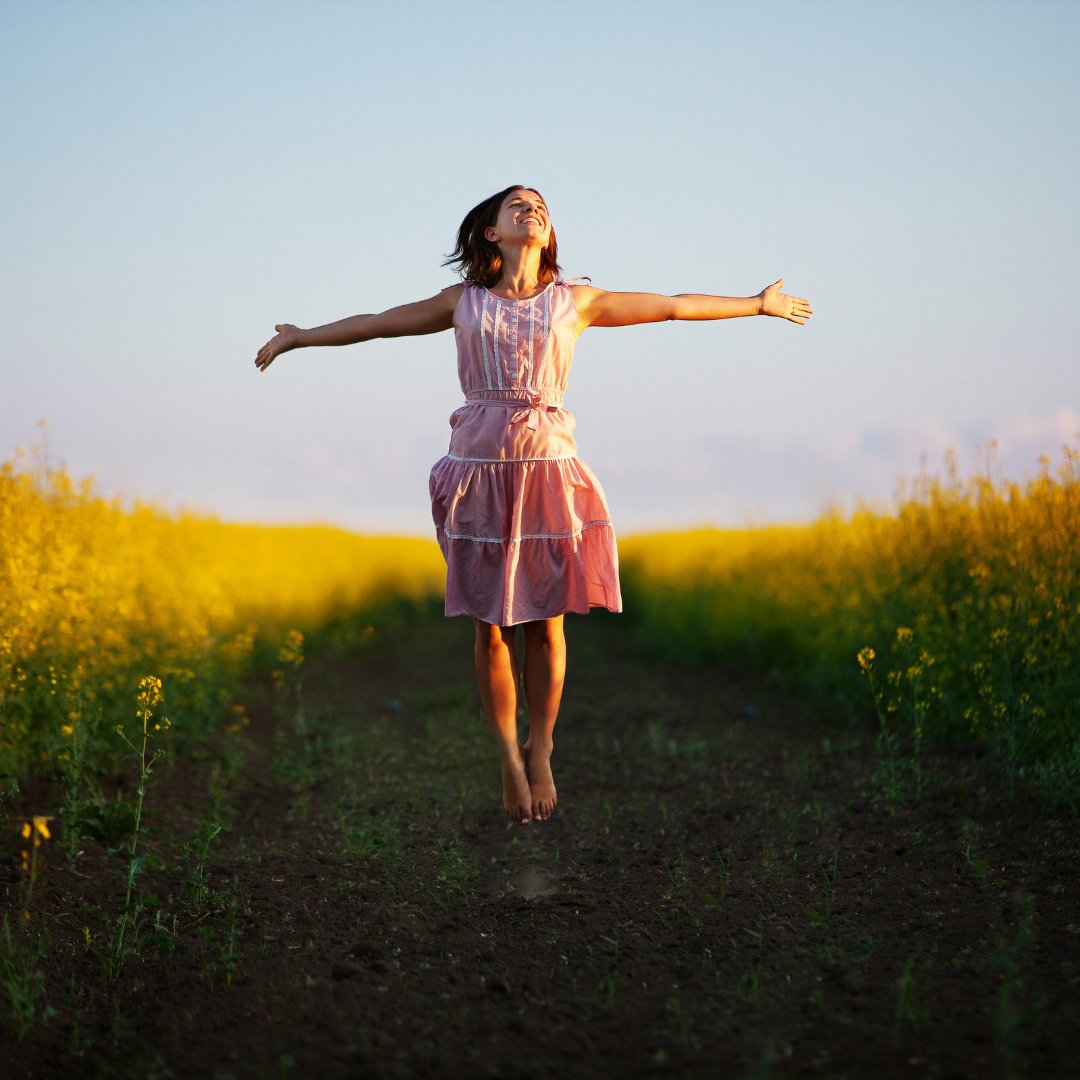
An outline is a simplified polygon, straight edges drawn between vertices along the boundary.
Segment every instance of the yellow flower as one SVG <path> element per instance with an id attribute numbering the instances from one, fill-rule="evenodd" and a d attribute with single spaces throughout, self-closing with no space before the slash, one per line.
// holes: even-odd
<path id="1" fill-rule="evenodd" d="M 48 827 L 49 818 L 45 816 L 34 816 L 33 821 L 34 828 L 43 838 L 47 840 L 51 839 L 51 834 Z"/>
<path id="2" fill-rule="evenodd" d="M 873 661 L 876 656 L 874 649 L 868 646 L 861 649 L 857 655 L 857 659 L 861 672 L 865 673 L 871 670 Z"/>
<path id="3" fill-rule="evenodd" d="M 304 661 L 303 651 L 304 637 L 300 631 L 294 629 L 287 632 L 284 643 L 277 652 L 277 658 L 280 663 L 299 667 Z"/>
<path id="4" fill-rule="evenodd" d="M 911 642 L 913 638 L 913 631 L 911 628 L 904 626 L 898 626 L 896 633 L 896 640 L 898 644 L 906 644 Z"/>
<path id="5" fill-rule="evenodd" d="M 144 676 L 140 681 L 139 685 L 138 704 L 145 709 L 153 708 L 163 700 L 161 680 L 155 676 Z"/>
<path id="6" fill-rule="evenodd" d="M 73 734 L 74 728 L 72 724 L 65 724 L 61 726 L 61 734 L 65 737 L 71 736 Z"/>
<path id="7" fill-rule="evenodd" d="M 21 828 L 21 836 L 25 839 L 29 839 L 32 833 L 32 828 L 29 822 L 24 822 Z"/>

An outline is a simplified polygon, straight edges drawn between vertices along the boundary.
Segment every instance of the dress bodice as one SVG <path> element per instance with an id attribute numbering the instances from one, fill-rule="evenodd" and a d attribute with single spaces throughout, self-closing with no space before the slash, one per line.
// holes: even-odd
<path id="1" fill-rule="evenodd" d="M 518 399 L 549 406 L 561 405 L 572 362 L 578 315 L 571 288 L 562 282 L 552 282 L 536 296 L 518 301 L 500 297 L 475 282 L 468 282 L 456 307 L 453 320 L 457 345 L 459 380 L 468 401 Z"/>

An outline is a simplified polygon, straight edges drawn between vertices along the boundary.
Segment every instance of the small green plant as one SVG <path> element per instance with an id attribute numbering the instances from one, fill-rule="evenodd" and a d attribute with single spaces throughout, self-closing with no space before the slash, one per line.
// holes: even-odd
<path id="1" fill-rule="evenodd" d="M 192 841 L 181 844 L 181 852 L 187 866 L 187 876 L 186 885 L 189 914 L 199 917 L 206 913 L 212 891 L 207 883 L 205 867 L 210 845 L 222 831 L 222 825 L 214 820 L 204 819 Z"/>
<path id="2" fill-rule="evenodd" d="M 10 1024 L 20 1041 L 34 1023 L 46 1020 L 56 1011 L 44 1003 L 44 976 L 38 964 L 48 948 L 49 940 L 44 934 L 31 933 L 28 927 L 21 932 L 13 930 L 9 917 L 5 914 L 0 932 L 0 978 L 9 1007 L 7 1011 Z"/>
<path id="3" fill-rule="evenodd" d="M 30 925 L 35 887 L 41 871 L 40 853 L 44 843 L 51 839 L 49 824 L 51 817 L 39 815 L 21 821 L 20 834 L 24 846 L 21 852 L 21 869 L 24 876 L 21 889 L 22 931 L 13 930 L 9 917 L 5 914 L 0 932 L 0 981 L 10 1005 L 9 1018 L 17 1037 L 21 1039 L 34 1022 L 47 1019 L 55 1010 L 44 1004 L 44 977 L 39 964 L 50 943 L 46 936 L 33 930 Z"/>
<path id="4" fill-rule="evenodd" d="M 73 862 L 86 833 L 91 804 L 83 793 L 84 777 L 87 761 L 90 722 L 85 710 L 81 690 L 75 693 L 65 722 L 59 730 L 64 745 L 56 756 L 63 781 L 63 795 L 60 814 L 63 821 L 61 842 L 69 861 Z"/>
<path id="5" fill-rule="evenodd" d="M 677 1040 L 684 1046 L 696 1045 L 697 1040 L 693 1032 L 690 1019 L 686 1014 L 686 1010 L 679 994 L 675 993 L 670 995 L 666 1003 L 666 1007 L 670 1020 L 671 1025 L 674 1029 Z"/>
<path id="6" fill-rule="evenodd" d="M 618 932 L 616 928 L 614 937 L 602 935 L 600 940 L 609 948 L 611 955 L 609 970 L 599 981 L 594 996 L 603 1007 L 614 1005 L 622 984 L 618 973 L 620 950 Z"/>
<path id="7" fill-rule="evenodd" d="M 398 832 L 391 827 L 377 823 L 349 827 L 342 819 L 340 825 L 343 852 L 357 858 L 377 858 L 383 855 L 393 855 L 400 849 L 401 841 Z"/>
<path id="8" fill-rule="evenodd" d="M 125 937 L 129 928 L 137 917 L 139 905 L 132 900 L 137 875 L 146 866 L 147 858 L 137 853 L 147 781 L 152 774 L 152 767 L 166 755 L 164 749 L 156 748 L 150 754 L 150 745 L 155 735 L 168 730 L 170 723 L 167 717 L 155 722 L 155 709 L 163 700 L 161 680 L 155 676 L 144 676 L 139 685 L 136 716 L 141 725 L 141 741 L 138 746 L 128 737 L 123 724 L 117 726 L 117 733 L 138 758 L 140 771 L 138 787 L 134 804 L 134 819 L 131 839 L 121 850 L 126 852 L 128 859 L 125 900 L 113 934 L 106 966 L 110 979 L 117 978 L 126 956 Z"/>
<path id="9" fill-rule="evenodd" d="M 208 813 L 211 819 L 222 823 L 223 827 L 230 824 L 235 811 L 225 800 L 244 764 L 244 752 L 241 741 L 241 734 L 251 722 L 243 705 L 235 704 L 230 708 L 231 718 L 225 729 L 225 737 L 222 749 L 212 766 L 208 786 L 211 801 Z"/>
<path id="10" fill-rule="evenodd" d="M 859 650 L 857 657 L 860 674 L 866 678 L 879 723 L 877 746 L 881 765 L 875 778 L 882 784 L 889 813 L 895 814 L 897 806 L 902 799 L 903 789 L 897 765 L 897 737 L 891 729 L 874 676 L 874 662 L 877 654 L 872 647 L 867 646 Z"/>
<path id="11" fill-rule="evenodd" d="M 226 911 L 226 932 L 222 950 L 222 966 L 226 976 L 226 985 L 231 986 L 236 967 L 236 953 L 238 900 L 234 894 L 230 898 Z"/>
<path id="12" fill-rule="evenodd" d="M 210 946 L 216 946 L 216 957 L 206 959 L 200 976 L 210 985 L 214 982 L 219 972 L 224 973 L 226 986 L 231 986 L 237 965 L 237 943 L 239 935 L 238 918 L 240 903 L 237 896 L 234 892 L 228 898 L 223 910 L 224 929 L 209 923 L 199 927 L 198 934 Z M 290 915 L 285 913 L 285 922 L 290 921 Z"/>
<path id="13" fill-rule="evenodd" d="M 277 651 L 276 658 L 280 666 L 272 671 L 272 677 L 279 696 L 282 716 L 286 715 L 291 705 L 294 709 L 293 716 L 296 734 L 302 738 L 307 736 L 307 724 L 304 701 L 301 668 L 304 662 L 304 635 L 296 628 L 287 632 L 283 643 Z"/>
<path id="14" fill-rule="evenodd" d="M 752 1003 L 757 1000 L 765 981 L 765 973 L 761 955 L 759 950 L 755 955 L 749 969 L 740 976 L 738 984 L 738 995 L 741 1000 L 747 1003 Z"/>
<path id="15" fill-rule="evenodd" d="M 451 898 L 467 894 L 466 885 L 475 876 L 475 872 L 463 854 L 456 838 L 439 837 L 437 841 L 437 850 L 441 860 L 441 867 L 436 875 L 437 889 L 434 893 L 436 901 L 442 906 L 446 906 Z"/>
<path id="16" fill-rule="evenodd" d="M 810 920 L 814 925 L 829 927 L 839 879 L 838 857 L 835 851 L 829 860 L 822 856 L 818 857 L 819 872 L 823 880 L 822 903 L 820 909 L 808 909 L 807 913 Z"/>
<path id="17" fill-rule="evenodd" d="M 976 847 L 982 837 L 982 828 L 974 821 L 970 819 L 965 819 L 961 826 L 961 839 L 964 858 L 975 877 L 982 879 L 986 877 L 988 870 L 988 865 L 985 859 L 976 853 Z"/>
<path id="18" fill-rule="evenodd" d="M 722 849 L 717 845 L 714 849 L 715 858 L 718 865 L 718 894 L 716 898 L 720 907 L 724 905 L 731 877 L 734 855 L 733 850 L 730 845 Z"/>
<path id="19" fill-rule="evenodd" d="M 599 1004 L 606 1007 L 614 1004 L 619 991 L 620 981 L 616 972 L 612 971 L 600 979 L 596 987 L 595 996 Z"/>
<path id="20" fill-rule="evenodd" d="M 931 670 L 937 662 L 927 649 L 916 647 L 914 630 L 906 626 L 897 626 L 892 651 L 898 666 L 888 672 L 885 680 L 893 689 L 893 695 L 886 704 L 886 711 L 897 714 L 905 713 L 909 716 L 912 753 L 910 765 L 914 778 L 916 799 L 921 798 L 923 786 L 923 746 L 925 727 L 933 705 L 941 699 L 941 691 L 932 677 Z"/>
<path id="21" fill-rule="evenodd" d="M 913 953 L 905 961 L 897 982 L 897 1001 L 894 1015 L 897 1036 L 905 1023 L 920 1027 L 926 1024 L 931 1018 L 931 1008 L 926 996 L 925 984 L 927 963 L 919 953 Z"/>
<path id="22" fill-rule="evenodd" d="M 1043 993 L 1033 984 L 1036 970 L 1034 956 L 1037 934 L 1034 899 L 1030 894 L 1016 893 L 1013 897 L 1016 909 L 1015 933 L 992 958 L 1002 977 L 997 992 L 995 1025 L 997 1049 L 1002 1062 L 1002 1074 L 1009 1079 L 1029 1074 L 1023 1063 L 1024 1051 L 1039 1040 L 1047 1008 L 1047 1001 Z"/>
<path id="23" fill-rule="evenodd" d="M 17 778 L 9 777 L 3 780 L 3 785 L 0 789 L 0 808 L 2 808 L 5 802 L 9 799 L 19 794 L 20 788 Z"/>

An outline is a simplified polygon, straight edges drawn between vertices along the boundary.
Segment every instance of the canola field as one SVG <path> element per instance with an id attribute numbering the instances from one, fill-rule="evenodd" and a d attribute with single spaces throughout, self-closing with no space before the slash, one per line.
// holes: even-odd
<path id="1" fill-rule="evenodd" d="M 621 546 L 629 603 L 650 646 L 686 662 L 724 661 L 754 668 L 807 695 L 876 717 L 886 755 L 918 773 L 923 749 L 933 741 L 977 742 L 992 751 L 1013 785 L 1026 774 L 1055 799 L 1075 803 L 1080 774 L 1080 449 L 1064 447 L 1059 464 L 1043 458 L 1038 477 L 1022 485 L 980 474 L 964 478 L 950 465 L 944 477 L 922 476 L 890 511 L 864 509 L 847 516 L 826 516 L 808 525 L 637 536 Z"/>
<path id="2" fill-rule="evenodd" d="M 1080 451 L 1023 485 L 951 474 L 922 480 L 890 509 L 830 515 L 808 525 L 634 537 L 622 543 L 627 615 L 580 620 L 574 698 L 593 696 L 592 723 L 566 725 L 567 757 L 591 761 L 565 825 L 531 829 L 524 843 L 497 811 L 498 781 L 467 666 L 441 664 L 457 633 L 422 602 L 441 594 L 445 569 L 434 541 L 361 537 L 336 529 L 237 525 L 103 499 L 90 484 L 23 458 L 0 464 L 0 824 L 9 852 L 0 937 L 1 1057 L 47 1075 L 202 1075 L 225 1067 L 244 1077 L 410 1069 L 419 1074 L 476 1075 L 520 1066 L 540 1073 L 616 1056 L 623 1072 L 664 1069 L 695 1075 L 740 1060 L 747 1076 L 798 1053 L 806 1068 L 861 1074 L 884 1054 L 929 1061 L 939 1071 L 1058 1076 L 1076 1026 L 1068 998 L 1054 992 L 1078 970 L 1069 897 L 1077 859 L 1072 815 L 1078 800 Z M 562 1058 L 531 1028 L 506 1028 L 507 1001 L 526 1017 L 556 1001 Z M 768 693 L 776 681 L 817 706 L 791 715 L 791 695 Z M 628 1041 L 626 1017 L 653 1018 Z M 682 680 L 685 662 L 719 669 Z M 496 926 L 504 945 L 476 947 Z M 931 758 L 941 740 L 961 749 Z"/>
<path id="3" fill-rule="evenodd" d="M 1080 756 L 1080 451 L 1066 447 L 1058 464 L 1044 460 L 1040 476 L 1023 486 L 982 476 L 924 477 L 891 509 L 827 516 L 809 525 L 659 534 L 627 539 L 622 545 L 629 623 L 648 652 L 690 662 L 725 662 L 766 672 L 788 686 L 879 724 L 884 747 L 918 768 L 923 747 L 937 740 L 975 741 L 994 752 L 1012 782 L 1028 774 L 1064 798 L 1076 790 Z M 171 741 L 197 739 L 242 721 L 231 704 L 258 648 L 287 664 L 302 662 L 302 634 L 390 597 L 427 598 L 441 594 L 445 567 L 433 541 L 359 536 L 333 528 L 242 525 L 106 500 L 87 482 L 16 459 L 0 463 L 0 782 L 8 791 L 28 776 L 44 775 L 63 782 L 121 756 L 116 727 L 134 714 L 141 679 L 159 678 Z"/>
<path id="4" fill-rule="evenodd" d="M 125 749 L 117 735 L 117 725 L 134 718 L 141 680 L 160 679 L 163 702 L 159 711 L 173 720 L 168 738 L 184 743 L 238 722 L 230 704 L 257 651 L 285 650 L 279 660 L 290 662 L 290 642 L 336 619 L 391 597 L 423 598 L 441 594 L 445 571 L 435 543 L 408 538 L 360 536 L 335 528 L 227 524 L 208 516 L 167 513 L 144 504 L 128 508 L 97 495 L 90 481 L 75 482 L 64 470 L 46 471 L 20 458 L 0 463 L 0 783 L 10 785 L 37 773 L 63 780 L 69 770 L 118 761 Z"/>

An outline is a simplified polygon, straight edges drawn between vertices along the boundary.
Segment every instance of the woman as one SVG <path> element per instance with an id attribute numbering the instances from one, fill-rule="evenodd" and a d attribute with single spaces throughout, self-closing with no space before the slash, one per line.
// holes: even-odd
<path id="1" fill-rule="evenodd" d="M 430 480 L 433 517 L 447 567 L 446 615 L 470 614 L 476 627 L 475 663 L 485 717 L 499 749 L 505 810 L 517 824 L 549 818 L 558 800 L 550 762 L 565 671 L 564 614 L 599 607 L 621 611 L 616 544 L 605 497 L 596 477 L 576 456 L 573 416 L 561 406 L 577 337 L 588 326 L 619 326 L 673 319 L 706 320 L 765 314 L 802 324 L 813 314 L 807 301 L 781 293 L 782 279 L 750 298 L 690 294 L 615 293 L 560 280 L 555 235 L 545 201 L 535 189 L 514 185 L 481 202 L 464 218 L 451 259 L 465 280 L 426 300 L 305 330 L 285 323 L 259 351 L 255 364 L 263 372 L 279 354 L 299 347 L 353 344 L 378 338 L 435 333 L 454 327 L 465 404 L 452 415 L 450 452 L 433 467 Z M 517 739 L 517 709 L 520 684 L 515 630 L 520 624 L 524 639 L 524 688 L 530 735 L 523 747 Z"/>

